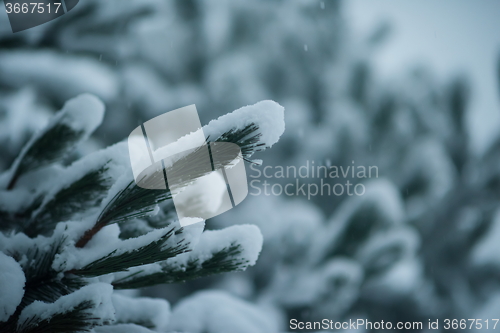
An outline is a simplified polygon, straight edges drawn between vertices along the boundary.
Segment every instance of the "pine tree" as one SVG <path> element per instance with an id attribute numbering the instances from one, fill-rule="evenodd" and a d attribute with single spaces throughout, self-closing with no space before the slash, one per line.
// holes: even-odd
<path id="1" fill-rule="evenodd" d="M 109 143 L 124 136 L 126 129 L 167 110 L 195 102 L 208 119 L 216 113 L 269 97 L 287 108 L 287 130 L 280 145 L 264 158 L 267 165 L 302 165 L 307 160 L 325 166 L 377 165 L 380 179 L 366 184 L 367 193 L 361 197 L 317 196 L 311 199 L 270 197 L 252 198 L 255 203 L 227 213 L 208 224 L 209 229 L 237 224 L 256 223 L 262 231 L 265 243 L 257 266 L 240 275 L 225 275 L 213 279 L 193 280 L 182 285 L 163 285 L 145 292 L 187 296 L 196 290 L 214 287 L 225 289 L 253 301 L 284 323 L 293 318 L 301 320 L 363 318 L 388 321 L 426 321 L 430 318 L 494 318 L 500 310 L 498 243 L 500 220 L 497 210 L 500 179 L 498 165 L 500 146 L 498 140 L 483 154 L 473 151 L 466 123 L 470 90 L 465 76 L 441 84 L 426 68 L 413 68 L 390 83 L 377 77 L 370 59 L 388 31 L 386 24 L 363 41 L 349 33 L 336 1 L 246 1 L 164 0 L 88 0 L 79 4 L 78 15 L 67 15 L 52 23 L 24 33 L 0 35 L 0 78 L 3 108 L 9 114 L 0 131 L 1 167 L 7 167 L 30 132 L 66 99 L 86 90 L 104 99 L 115 122 L 105 122 L 94 137 Z M 197 332 L 241 332 L 234 321 L 247 322 L 244 317 L 222 316 L 225 325 L 209 320 L 226 310 L 215 303 L 250 312 L 248 304 L 203 292 L 181 301 L 174 311 L 171 330 Z M 170 216 L 167 199 L 156 216 L 118 220 L 120 238 L 127 239 L 163 228 Z M 51 223 L 53 216 L 70 216 L 81 204 L 89 211 L 95 209 L 85 197 L 60 206 L 47 199 L 46 209 L 35 208 L 30 215 Z M 161 265 L 145 280 L 137 271 L 114 273 L 122 287 L 150 285 L 158 279 L 168 279 L 163 270 L 179 273 L 177 264 Z M 95 168 L 116 170 L 116 163 L 101 155 Z M 101 260 L 85 270 L 85 275 L 102 268 L 109 258 L 95 257 Z M 128 186 L 128 182 L 109 189 L 114 195 Z M 108 203 L 112 195 L 104 190 L 98 199 Z M 263 332 L 265 324 L 256 325 L 248 331 Z M 47 233 L 39 225 L 27 233 Z M 182 274 L 198 275 L 197 269 L 188 268 Z M 196 265 L 183 258 L 182 268 Z M 9 260 L 5 265 L 15 271 L 16 263 Z M 70 189 L 57 200 L 72 197 Z M 11 221 L 13 215 L 3 212 L 6 221 Z M 88 177 L 101 178 L 98 171 Z M 204 268 L 214 270 L 210 261 Z M 55 197 L 57 190 L 44 198 Z M 110 152 L 124 148 L 110 147 Z M 96 237 L 107 230 L 105 226 Z"/>
<path id="2" fill-rule="evenodd" d="M 310 100 L 296 100 L 291 103 L 284 102 L 289 120 L 282 144 L 296 148 L 279 153 L 281 166 L 300 166 L 309 160 L 323 166 L 350 166 L 354 160 L 357 165 L 378 166 L 378 180 L 356 180 L 367 187 L 363 196 L 318 195 L 311 197 L 261 196 L 255 204 L 266 214 L 252 221 L 262 229 L 265 241 L 259 265 L 246 273 L 261 306 L 271 304 L 282 311 L 286 319 L 311 320 L 360 318 L 375 321 L 422 321 L 451 318 L 490 318 L 499 310 L 498 281 L 498 238 L 500 234 L 498 204 L 498 165 L 500 144 L 497 138 L 484 154 L 474 149 L 466 120 L 469 112 L 470 87 L 466 76 L 459 76 L 440 84 L 426 68 L 413 68 L 405 76 L 385 85 L 373 74 L 371 61 L 362 54 L 349 54 L 340 66 L 347 72 L 341 81 L 327 74 L 322 78 L 330 94 L 319 103 L 330 107 L 320 110 L 321 123 L 313 121 Z M 275 177 L 267 182 L 287 185 L 291 179 Z M 234 218 L 229 214 L 218 219 L 221 226 L 228 225 Z M 319 184 L 319 179 L 299 179 L 301 184 Z M 247 208 L 239 222 L 247 224 Z M 324 180 L 332 185 L 343 180 Z"/>
<path id="3" fill-rule="evenodd" d="M 0 332 L 82 332 L 94 329 L 99 332 L 121 332 L 126 329 L 142 332 L 148 329 L 165 330 L 168 325 L 169 307 L 167 301 L 142 298 L 136 299 L 117 294 L 116 290 L 140 288 L 160 284 L 180 282 L 220 273 L 244 270 L 255 263 L 262 245 L 262 237 L 258 228 L 248 225 L 203 232 L 204 222 L 180 228 L 172 201 L 173 194 L 169 188 L 165 190 L 148 190 L 135 185 L 132 175 L 125 141 L 84 157 L 67 165 L 61 164 L 78 143 L 88 138 L 100 123 L 104 113 L 104 106 L 99 99 L 91 95 L 81 95 L 67 102 L 61 111 L 54 116 L 45 128 L 33 135 L 10 168 L 1 178 L 3 185 L 0 204 L 0 265 L 2 269 L 0 276 Z M 254 153 L 272 146 L 283 132 L 283 108 L 273 102 L 265 102 L 242 108 L 229 115 L 221 117 L 203 128 L 209 142 L 231 142 L 240 146 L 243 159 L 248 162 Z M 205 174 L 199 173 L 187 175 L 186 186 Z M 235 159 L 235 155 L 219 161 L 221 167 L 229 165 Z M 196 149 L 185 158 L 196 155 Z M 174 168 L 182 159 L 167 168 Z"/>

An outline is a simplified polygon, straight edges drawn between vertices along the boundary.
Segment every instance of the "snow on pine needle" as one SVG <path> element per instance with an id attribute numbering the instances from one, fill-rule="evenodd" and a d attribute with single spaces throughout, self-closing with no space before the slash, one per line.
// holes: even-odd
<path id="1" fill-rule="evenodd" d="M 170 307 L 167 301 L 128 297 L 113 294 L 113 289 L 128 289 L 167 283 L 179 282 L 219 273 L 243 270 L 256 263 L 262 246 L 262 236 L 257 226 L 245 225 L 204 232 L 204 222 L 182 228 L 176 219 L 171 190 L 149 190 L 136 186 L 131 170 L 126 143 L 122 142 L 86 156 L 66 166 L 67 158 L 78 143 L 88 138 L 101 122 L 104 112 L 103 103 L 96 97 L 86 94 L 68 101 L 60 112 L 52 118 L 46 128 L 35 134 L 22 150 L 10 169 L 0 176 L 0 301 L 0 333 L 13 332 L 80 332 L 94 329 L 98 332 L 116 332 L 122 330 L 145 332 L 167 328 L 169 323 Z M 204 127 L 207 142 L 230 142 L 239 145 L 244 159 L 248 160 L 256 152 L 270 147 L 277 142 L 284 129 L 283 108 L 275 102 L 265 101 L 240 109 L 211 122 Z M 219 168 L 229 165 L 235 157 L 219 160 Z M 204 174 L 191 174 L 188 178 L 193 182 Z"/>

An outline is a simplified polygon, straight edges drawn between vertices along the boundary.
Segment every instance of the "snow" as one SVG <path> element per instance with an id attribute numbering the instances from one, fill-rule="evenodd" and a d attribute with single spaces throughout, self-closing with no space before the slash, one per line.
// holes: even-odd
<path id="1" fill-rule="evenodd" d="M 391 265 L 393 261 L 397 261 L 414 256 L 420 244 L 420 238 L 416 231 L 410 227 L 399 227 L 377 233 L 368 239 L 358 252 L 356 256 L 360 263 L 366 266 L 377 269 L 381 269 Z"/>
<path id="2" fill-rule="evenodd" d="M 3 211 L 12 212 L 16 212 L 25 207 L 26 203 L 31 201 L 33 199 L 32 194 L 28 189 L 24 188 L 16 188 L 10 191 L 0 189 L 0 209 Z M 0 186 L 4 187 L 7 185 L 1 186 L 7 182 L 8 177 L 2 178 L 0 181 Z M 7 173 L 3 174 L 6 175 Z"/>
<path id="3" fill-rule="evenodd" d="M 273 321 L 267 313 L 252 305 L 222 292 L 214 291 L 204 291 L 196 294 L 180 302 L 173 310 L 171 322 L 167 328 L 171 331 L 198 333 L 276 333 L 278 330 Z"/>
<path id="4" fill-rule="evenodd" d="M 9 95 L 2 95 L 0 102 L 0 106 L 4 111 L 0 125 L 0 140 L 6 149 L 13 154 L 17 153 L 20 149 L 25 140 L 26 135 L 36 131 L 43 127 L 48 121 L 51 115 L 51 109 L 44 105 L 40 105 L 37 100 L 36 93 L 33 87 L 26 87 Z"/>
<path id="5" fill-rule="evenodd" d="M 137 325 L 133 324 L 119 324 L 115 325 L 111 325 L 98 327 L 94 328 L 93 332 L 98 333 L 152 333 L 155 331 L 152 331 L 142 326 Z"/>
<path id="6" fill-rule="evenodd" d="M 208 54 L 217 55 L 217 51 L 221 49 L 230 38 L 232 29 L 230 7 L 227 0 L 225 1 L 220 1 L 211 3 L 203 2 L 200 3 L 203 9 L 204 13 L 202 24 L 203 24 L 202 32 L 207 41 L 206 45 Z"/>
<path id="7" fill-rule="evenodd" d="M 335 212 L 327 223 L 324 232 L 319 235 L 316 241 L 311 248 L 311 260 L 317 262 L 321 260 L 323 255 L 325 254 L 339 242 L 352 217 L 361 210 L 374 208 L 376 215 L 372 217 L 374 223 L 380 226 L 388 227 L 402 224 L 405 216 L 403 202 L 398 190 L 390 180 L 382 179 L 369 180 L 365 185 L 366 193 L 362 196 L 353 196 L 344 201 Z"/>
<path id="8" fill-rule="evenodd" d="M 393 301 L 395 297 L 408 296 L 412 293 L 419 292 L 421 291 L 424 283 L 424 273 L 422 265 L 416 257 L 409 258 L 406 258 L 395 263 L 386 271 L 365 282 L 363 289 L 364 294 L 369 298 L 377 302 L 385 303 Z"/>
<path id="9" fill-rule="evenodd" d="M 207 65 L 204 82 L 205 88 L 210 97 L 217 103 L 222 103 L 230 109 L 243 105 L 248 105 L 265 98 L 268 96 L 260 81 L 259 72 L 259 67 L 255 60 L 262 55 L 250 50 L 246 50 L 249 52 L 226 52 L 215 57 L 213 61 Z"/>
<path id="10" fill-rule="evenodd" d="M 30 50 L 24 51 L 7 51 L 3 50 L 0 54 L 0 81 L 13 87 L 23 87 L 28 82 L 40 89 L 46 94 L 57 97 L 63 101 L 85 92 L 93 93 L 106 100 L 114 98 L 118 93 L 118 79 L 111 69 L 102 63 L 88 58 L 62 54 L 51 51 L 40 51 L 34 52 Z"/>
<path id="11" fill-rule="evenodd" d="M 212 253 L 219 251 L 228 246 L 234 242 L 240 244 L 243 250 L 240 255 L 242 259 L 247 260 L 249 265 L 255 265 L 262 247 L 263 241 L 262 235 L 258 227 L 254 225 L 240 225 L 230 227 L 220 230 L 206 231 L 201 235 L 200 240 L 192 254 L 196 255 L 201 258 L 205 256 L 211 256 Z"/>
<path id="12" fill-rule="evenodd" d="M 37 237 L 39 238 L 33 239 L 29 238 L 26 234 L 22 233 L 13 233 L 7 235 L 1 232 L 0 233 L 0 251 L 6 253 L 16 253 L 14 252 L 24 253 L 32 246 L 36 243 L 38 239 L 42 239 L 46 240 L 46 238 L 42 236 Z"/>
<path id="13" fill-rule="evenodd" d="M 35 211 L 33 216 L 36 216 L 41 209 L 61 190 L 69 186 L 82 177 L 82 176 L 90 171 L 96 170 L 105 165 L 108 170 L 103 174 L 103 178 L 109 178 L 104 183 L 111 187 L 114 182 L 123 177 L 131 177 L 130 165 L 128 161 L 128 150 L 125 142 L 121 142 L 103 149 L 87 155 L 65 168 L 54 166 L 52 171 L 57 174 L 52 174 L 45 177 L 38 172 L 33 172 L 33 176 L 39 181 L 31 180 L 31 174 L 23 178 L 35 185 L 38 193 L 44 193 L 44 200 L 40 208 Z M 77 212 L 72 218 L 77 219 L 85 216 L 89 216 L 94 212 L 101 211 L 102 207 L 96 207 L 93 212 L 86 211 Z M 31 188 L 23 179 L 19 184 Z M 40 185 L 40 179 L 42 179 L 42 183 Z M 105 197 L 109 197 L 109 192 Z M 42 170 L 46 172 L 50 170 Z"/>
<path id="14" fill-rule="evenodd" d="M 234 243 L 241 244 L 242 252 L 237 256 L 243 260 L 248 261 L 248 265 L 253 266 L 257 260 L 263 244 L 263 237 L 258 227 L 254 225 L 236 225 L 220 230 L 210 230 L 203 232 L 198 243 L 192 252 L 182 254 L 174 258 L 168 259 L 165 263 L 174 265 L 183 266 L 190 258 L 199 258 L 201 263 L 213 257 L 213 254 L 221 250 L 230 246 Z"/>
<path id="15" fill-rule="evenodd" d="M 258 132 L 262 134 L 260 138 L 260 142 L 265 144 L 266 149 L 272 146 L 279 140 L 285 129 L 284 116 L 284 108 L 274 101 L 266 100 L 258 103 L 240 108 L 231 113 L 222 116 L 215 120 L 210 121 L 208 125 L 204 126 L 203 130 L 206 136 L 210 136 L 210 138 L 217 138 L 225 132 L 231 129 L 242 129 L 249 124 L 253 123 L 259 126 Z"/>
<path id="16" fill-rule="evenodd" d="M 441 200 L 451 191 L 458 176 L 457 171 L 446 149 L 442 143 L 433 138 L 423 138 L 414 144 L 408 152 L 401 164 L 400 168 L 403 180 L 412 179 L 415 177 L 421 177 L 426 185 L 422 193 L 417 193 L 409 198 L 406 204 L 408 213 L 410 219 L 414 219 L 422 214 L 425 214 L 433 205 Z"/>
<path id="17" fill-rule="evenodd" d="M 235 209 L 221 215 L 213 222 L 218 227 L 227 226 L 235 224 L 254 224 L 259 227 L 265 240 L 262 253 L 259 260 L 259 267 L 274 266 L 276 261 L 281 260 L 300 262 L 305 258 L 319 232 L 323 227 L 324 216 L 318 207 L 307 201 L 295 199 L 286 200 L 278 196 L 252 196 Z M 255 208 L 258 207 L 258 213 Z"/>
<path id="18" fill-rule="evenodd" d="M 321 267 L 317 269 L 308 266 L 300 268 L 283 267 L 278 271 L 272 284 L 269 289 L 273 299 L 277 302 L 291 307 L 312 306 L 319 306 L 321 302 L 327 302 L 326 310 L 330 311 L 329 319 L 333 313 L 340 313 L 356 300 L 359 293 L 359 288 L 363 279 L 363 272 L 362 268 L 356 261 L 345 258 L 337 258 L 327 262 Z"/>
<path id="19" fill-rule="evenodd" d="M 357 210 L 368 205 L 374 205 L 378 210 L 381 217 L 385 218 L 388 225 L 397 225 L 403 223 L 405 216 L 403 202 L 398 189 L 392 182 L 386 179 L 375 179 L 369 181 L 365 184 L 366 190 L 365 194 L 363 196 L 351 197 L 349 201 L 339 209 L 336 217 L 340 219 L 345 219 L 351 216 Z"/>
<path id="20" fill-rule="evenodd" d="M 487 331 L 494 332 L 498 330 L 498 323 L 494 330 L 493 327 L 495 321 L 494 319 L 492 324 L 491 319 L 499 318 L 497 317 L 500 312 L 500 293 L 495 291 L 492 295 L 488 295 L 489 297 L 476 309 L 474 314 L 471 318 L 476 318 L 480 320 L 484 320 L 483 323 L 484 326 L 478 329 L 479 324 L 475 330 L 471 330 L 472 332 L 476 331 L 481 332 Z M 490 325 L 487 330 L 484 321 L 486 320 L 490 320 Z"/>
<path id="21" fill-rule="evenodd" d="M 52 266 L 56 271 L 78 269 L 82 268 L 88 264 L 107 255 L 116 249 L 115 256 L 138 248 L 149 244 L 157 240 L 166 234 L 166 233 L 174 227 L 168 227 L 154 230 L 144 235 L 138 237 L 125 240 L 120 240 L 118 236 L 120 232 L 119 225 L 113 224 L 104 228 L 94 236 L 84 248 L 75 248 L 71 246 L 66 247 L 64 251 L 56 256 Z M 205 225 L 200 223 L 185 228 L 184 232 L 177 234 L 173 233 L 169 239 L 164 244 L 164 248 L 169 246 L 174 247 L 181 243 L 193 246 L 196 244 L 198 238 Z"/>
<path id="22" fill-rule="evenodd" d="M 77 130 L 82 130 L 89 134 L 93 132 L 102 122 L 105 108 L 103 102 L 95 96 L 90 94 L 81 94 L 65 103 L 63 108 L 59 117 L 55 118 Z"/>
<path id="23" fill-rule="evenodd" d="M 253 281 L 249 279 L 243 274 L 223 274 L 218 277 L 213 286 L 214 289 L 222 290 L 227 292 L 234 296 L 244 299 L 249 299 L 253 296 L 256 291 Z"/>
<path id="24" fill-rule="evenodd" d="M 151 117 L 158 115 L 167 110 L 166 105 L 172 97 L 171 94 L 171 87 L 167 86 L 163 80 L 157 74 L 152 68 L 146 66 L 130 65 L 123 69 L 122 75 L 122 79 L 125 83 L 126 97 L 132 100 L 139 105 L 144 106 L 144 111 Z"/>
<path id="25" fill-rule="evenodd" d="M 321 287 L 317 302 L 313 303 L 316 308 L 317 315 L 322 318 L 329 318 L 339 316 L 351 307 L 352 304 L 358 299 L 360 286 L 363 281 L 363 272 L 359 264 L 352 260 L 341 258 L 337 258 L 327 262 L 323 266 L 319 271 L 319 280 Z"/>
<path id="26" fill-rule="evenodd" d="M 12 314 L 13 314 L 23 298 L 26 279 L 23 271 L 20 265 L 12 258 L 0 252 L 0 322 L 7 321 Z"/>
<path id="27" fill-rule="evenodd" d="M 106 172 L 106 176 L 110 177 L 115 180 L 127 174 L 130 174 L 130 167 L 126 142 L 120 142 L 106 148 L 85 156 L 72 164 L 68 167 L 66 169 L 68 173 L 75 174 L 72 176 L 75 180 L 78 174 L 81 178 L 81 175 L 89 170 L 93 170 L 107 163 L 108 169 Z"/>
<path id="28" fill-rule="evenodd" d="M 126 279 L 131 276 L 138 277 L 146 276 L 157 273 L 161 273 L 163 270 L 162 264 L 158 263 L 152 263 L 154 264 L 150 264 L 141 266 L 133 267 L 124 272 L 118 272 L 113 274 L 113 281 L 118 281 L 124 279 Z"/>
<path id="29" fill-rule="evenodd" d="M 247 262 L 244 267 L 255 265 L 261 251 L 263 242 L 263 238 L 258 227 L 254 225 L 239 225 L 230 227 L 220 230 L 209 230 L 201 233 L 205 224 L 198 223 L 185 227 L 184 230 L 194 229 L 191 233 L 196 233 L 199 237 L 199 241 L 193 238 L 190 244 L 190 248 L 194 248 L 191 252 L 187 252 L 179 255 L 173 258 L 170 258 L 161 263 L 156 263 L 132 268 L 124 272 L 119 272 L 114 274 L 114 280 L 117 281 L 133 274 L 137 274 L 134 276 L 145 276 L 162 271 L 162 266 L 165 265 L 176 268 L 184 268 L 187 263 L 192 259 L 197 259 L 200 264 L 213 257 L 213 254 L 234 244 L 240 244 L 242 251 L 236 258 Z"/>
<path id="30" fill-rule="evenodd" d="M 180 138 L 176 141 L 165 146 L 157 148 L 153 153 L 154 156 L 168 157 L 164 161 L 167 168 L 171 166 L 177 160 L 191 152 L 189 148 L 198 147 L 205 142 L 200 142 L 200 132 L 205 137 L 210 137 L 213 141 L 226 132 L 233 129 L 242 129 L 253 123 L 259 126 L 257 133 L 261 135 L 258 141 L 268 148 L 275 144 L 283 133 L 285 128 L 284 117 L 284 108 L 275 102 L 267 100 L 268 101 L 262 101 L 253 105 L 244 107 L 211 121 L 201 129 L 185 135 Z M 137 159 L 134 157 L 133 163 Z"/>
<path id="31" fill-rule="evenodd" d="M 59 223 L 56 227 L 52 236 L 51 237 L 47 237 L 39 235 L 35 238 L 31 238 L 23 233 L 16 233 L 5 235 L 0 232 L 0 251 L 7 253 L 20 253 L 22 256 L 18 262 L 22 265 L 26 264 L 27 258 L 25 254 L 30 250 L 35 248 L 41 251 L 48 251 L 53 248 L 54 243 L 60 241 L 62 237 L 72 238 L 83 232 L 88 226 L 87 224 L 80 222 L 73 222 Z"/>
<path id="32" fill-rule="evenodd" d="M 34 317 L 40 320 L 48 319 L 58 313 L 64 313 L 70 311 L 84 301 L 91 301 L 95 306 L 85 311 L 91 316 L 94 325 L 103 325 L 113 321 L 115 319 L 113 306 L 111 300 L 113 289 L 111 285 L 103 283 L 93 283 L 78 290 L 70 294 L 61 297 L 53 303 L 48 303 L 36 301 L 27 306 L 21 313 L 19 318 L 18 323 L 22 323 Z"/>
<path id="33" fill-rule="evenodd" d="M 420 245 L 420 239 L 418 233 L 412 227 L 406 226 L 402 226 L 393 228 L 389 230 L 379 232 L 366 241 L 356 255 L 357 259 L 373 277 L 365 282 L 364 289 L 370 297 L 382 302 L 386 302 L 397 296 L 410 293 L 419 289 L 423 282 L 423 267 L 416 255 Z"/>
<path id="34" fill-rule="evenodd" d="M 471 257 L 470 259 L 473 264 L 477 266 L 486 266 L 490 265 L 500 267 L 500 258 L 498 254 L 500 251 L 500 210 L 497 210 L 494 217 L 493 217 L 491 225 L 488 231 L 480 242 L 475 246 L 471 252 Z"/>
<path id="35" fill-rule="evenodd" d="M 18 157 L 14 162 L 9 171 L 12 174 L 18 167 L 27 152 L 30 148 L 44 133 L 53 128 L 56 124 L 61 123 L 68 125 L 76 131 L 82 131 L 84 132 L 82 140 L 87 139 L 90 135 L 101 123 L 104 116 L 104 105 L 98 98 L 89 94 L 82 94 L 66 102 L 61 111 L 51 118 L 48 125 L 34 135 L 32 137 L 24 147 Z M 6 179 L 11 177 L 1 178 L 4 183 Z"/>
<path id="36" fill-rule="evenodd" d="M 142 323 L 146 322 L 154 325 L 155 330 L 161 331 L 165 331 L 170 318 L 170 305 L 165 299 L 156 299 L 140 297 L 132 298 L 115 293 L 112 297 L 113 306 L 114 306 L 116 314 L 116 321 L 119 323 Z"/>

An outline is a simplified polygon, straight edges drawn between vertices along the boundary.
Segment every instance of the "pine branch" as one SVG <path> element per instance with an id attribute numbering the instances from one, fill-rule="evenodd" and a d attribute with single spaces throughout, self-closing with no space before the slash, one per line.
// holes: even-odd
<path id="1" fill-rule="evenodd" d="M 61 280 L 58 276 L 58 272 L 52 268 L 52 264 L 57 254 L 61 252 L 62 246 L 66 240 L 63 236 L 54 241 L 51 245 L 42 250 L 40 247 L 34 247 L 28 250 L 23 260 L 21 260 L 21 253 L 16 253 L 12 256 L 20 262 L 26 277 L 25 293 L 20 305 L 21 309 L 37 300 L 48 302 L 52 302 L 56 300 L 61 296 L 66 295 L 86 284 L 80 279 L 71 277 L 71 278 L 66 277 Z"/>
<path id="2" fill-rule="evenodd" d="M 108 203 L 99 216 L 94 226 L 86 232 L 76 243 L 76 247 L 82 248 L 106 225 L 123 222 L 132 219 L 145 217 L 154 210 L 157 204 L 172 198 L 171 188 L 167 186 L 166 190 L 152 190 L 138 186 L 132 180 L 125 188 L 117 193 Z M 174 184 L 176 189 L 182 188 L 198 178 L 207 174 L 212 171 L 198 166 L 202 165 L 196 161 L 204 161 L 206 154 L 203 149 L 195 149 L 188 154 L 163 170 L 169 175 L 169 184 Z M 257 125 L 252 123 L 241 129 L 231 129 L 215 139 L 207 138 L 207 142 L 228 142 L 236 144 L 240 147 L 244 159 L 249 158 L 255 152 L 263 149 L 264 144 L 259 142 L 261 134 Z M 230 164 L 236 157 L 234 149 L 220 145 L 219 158 L 213 162 L 216 169 L 222 168 Z M 145 176 L 141 180 L 145 187 L 154 188 L 156 184 L 164 184 L 165 181 L 161 173 L 155 172 Z"/>
<path id="3" fill-rule="evenodd" d="M 157 204 L 171 198 L 170 190 L 150 190 L 142 188 L 136 185 L 134 181 L 130 181 L 125 188 L 117 193 L 108 203 L 100 214 L 94 227 L 86 231 L 84 235 L 79 239 L 75 246 L 79 248 L 84 247 L 93 236 L 105 226 L 114 223 L 124 222 L 131 219 L 143 217 L 154 211 Z"/>
<path id="4" fill-rule="evenodd" d="M 256 152 L 261 151 L 265 149 L 265 144 L 259 142 L 262 134 L 258 132 L 259 126 L 253 123 L 252 123 L 241 129 L 231 129 L 212 141 L 210 137 L 207 138 L 207 142 L 224 142 L 233 143 L 237 144 L 240 148 L 244 159 L 247 160 Z"/>
<path id="5" fill-rule="evenodd" d="M 234 242 L 229 246 L 224 248 L 216 252 L 209 258 L 204 260 L 197 257 L 192 257 L 188 259 L 186 263 L 180 265 L 176 262 L 164 262 L 161 264 L 162 268 L 161 272 L 157 272 L 149 275 L 143 275 L 143 271 L 138 271 L 117 280 L 112 283 L 115 289 L 132 289 L 168 283 L 175 283 L 227 272 L 242 271 L 248 267 L 248 260 L 241 258 L 242 250 L 242 245 Z"/>
<path id="6" fill-rule="evenodd" d="M 98 99 L 89 95 L 80 95 L 66 103 L 61 111 L 53 117 L 45 129 L 33 136 L 23 149 L 18 158 L 14 163 L 11 169 L 11 178 L 7 186 L 8 190 L 13 189 L 19 177 L 26 173 L 46 166 L 59 160 L 72 150 L 73 150 L 77 143 L 85 139 L 99 124 L 103 117 L 104 107 Z"/>
<path id="7" fill-rule="evenodd" d="M 74 277 L 68 277 L 58 278 L 58 272 L 51 267 L 56 255 L 60 252 L 65 241 L 65 237 L 59 237 L 49 246 L 42 248 L 37 246 L 29 249 L 24 255 L 18 252 L 12 253 L 12 257 L 16 259 L 20 263 L 26 278 L 25 292 L 21 301 L 15 312 L 11 317 L 8 322 L 0 323 L 0 332 L 10 332 L 14 331 L 13 327 L 17 321 L 23 309 L 35 301 L 54 302 L 60 297 L 69 294 L 85 285 L 82 279 Z"/>
<path id="8" fill-rule="evenodd" d="M 146 234 L 154 229 L 149 224 L 145 219 L 135 219 L 119 223 L 120 233 L 119 238 L 123 240 L 139 237 Z M 166 227 L 167 225 L 158 227 L 161 228 Z"/>
<path id="9" fill-rule="evenodd" d="M 32 217 L 24 231 L 29 237 L 35 237 L 41 234 L 46 235 L 54 229 L 58 222 L 68 220 L 77 213 L 81 213 L 90 208 L 97 207 L 105 196 L 110 186 L 108 183 L 110 178 L 106 176 L 109 160 L 106 164 L 98 169 L 89 171 L 75 182 L 56 193 L 52 199 L 43 205 L 39 211 Z"/>
<path id="10" fill-rule="evenodd" d="M 172 241 L 172 236 L 182 234 L 183 228 L 178 229 L 172 228 L 163 236 L 159 239 L 144 246 L 120 254 L 116 254 L 117 250 L 113 251 L 104 257 L 93 262 L 80 269 L 72 270 L 67 272 L 78 276 L 87 277 L 93 277 L 126 270 L 131 267 L 154 263 L 160 261 L 166 260 L 189 250 L 189 244 L 182 239 L 172 244 L 167 244 Z"/>
<path id="11" fill-rule="evenodd" d="M 45 131 L 35 140 L 29 144 L 25 151 L 21 154 L 19 163 L 15 169 L 8 185 L 7 189 L 12 189 L 20 176 L 30 171 L 43 167 L 56 161 L 66 154 L 83 136 L 85 132 L 83 131 L 77 131 L 63 123 L 58 123 Z"/>
<path id="12" fill-rule="evenodd" d="M 96 306 L 90 301 L 83 301 L 74 308 L 72 310 L 58 313 L 46 319 L 42 319 L 38 316 L 33 316 L 27 319 L 18 325 L 17 332 L 22 333 L 76 333 L 90 330 L 90 329 L 96 325 L 91 321 L 94 319 L 88 311 Z"/>
<path id="13" fill-rule="evenodd" d="M 163 229 L 175 223 L 178 219 L 173 201 L 168 200 L 159 204 L 159 211 L 156 215 L 150 216 L 146 216 L 140 219 L 136 219 L 119 222 L 120 232 L 119 239 L 127 239 L 139 237 L 155 229 Z"/>
<path id="14" fill-rule="evenodd" d="M 0 211 L 0 231 L 23 232 L 25 229 L 25 225 L 28 224 L 33 213 L 36 210 L 40 207 L 43 202 L 43 195 L 38 195 L 33 198 L 31 202 L 24 208 L 21 211 L 17 212 Z"/>
<path id="15" fill-rule="evenodd" d="M 109 284 L 97 282 L 81 288 L 71 294 L 60 297 L 54 302 L 50 303 L 38 301 L 33 303 L 28 306 L 21 312 L 17 321 L 17 325 L 18 331 L 25 332 L 78 332 L 88 330 L 93 327 L 99 325 L 109 325 L 114 319 L 114 310 L 111 302 L 112 288 Z"/>

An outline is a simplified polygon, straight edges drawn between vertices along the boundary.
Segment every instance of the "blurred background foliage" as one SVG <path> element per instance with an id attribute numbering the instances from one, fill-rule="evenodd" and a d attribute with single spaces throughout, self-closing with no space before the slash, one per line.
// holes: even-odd
<path id="1" fill-rule="evenodd" d="M 466 76 L 455 76 L 442 84 L 427 67 L 411 67 L 396 80 L 383 83 L 374 73 L 371 57 L 392 31 L 389 25 L 383 24 L 364 40 L 353 40 L 348 23 L 341 14 L 342 1 L 261 1 L 223 0 L 215 2 L 200 0 L 82 0 L 75 10 L 53 22 L 15 35 L 5 28 L 0 35 L 0 169 L 5 171 L 28 138 L 68 99 L 84 92 L 94 93 L 106 102 L 106 118 L 92 141 L 79 148 L 82 154 L 125 138 L 139 124 L 155 116 L 186 105 L 195 104 L 204 123 L 217 116 L 264 99 L 273 99 L 285 107 L 286 132 L 280 143 L 262 155 L 266 165 L 300 166 L 311 160 L 326 166 L 377 165 L 380 177 L 365 181 L 366 193 L 362 196 L 317 196 L 313 198 L 277 196 L 250 196 L 241 206 L 207 223 L 210 229 L 244 223 L 258 224 L 264 235 L 264 248 L 257 266 L 243 273 L 228 274 L 178 285 L 150 288 L 142 292 L 147 295 L 160 295 L 174 302 L 196 291 L 209 288 L 222 289 L 266 309 L 285 330 L 289 318 L 302 320 L 363 318 L 388 321 L 423 321 L 448 318 L 494 318 L 500 311 L 500 215 L 497 202 L 500 196 L 500 140 L 493 143 L 483 155 L 473 150 L 466 124 L 471 88 Z M 290 180 L 272 179 L 279 184 Z M 325 179 L 333 185 L 337 180 Z M 500 81 L 500 60 L 497 75 Z M 306 183 L 315 179 L 300 179 Z"/>

